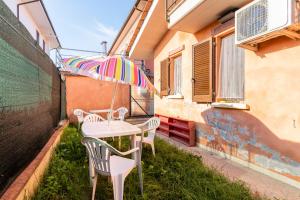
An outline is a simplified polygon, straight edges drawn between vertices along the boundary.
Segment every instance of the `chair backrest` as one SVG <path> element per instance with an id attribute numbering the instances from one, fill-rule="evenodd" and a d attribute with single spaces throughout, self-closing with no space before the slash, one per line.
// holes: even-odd
<path id="1" fill-rule="evenodd" d="M 143 126 L 145 127 L 145 131 L 148 131 L 148 137 L 154 137 L 156 132 L 156 129 L 159 127 L 160 123 L 160 119 L 157 117 L 153 117 L 151 118 L 145 122 Z"/>
<path id="2" fill-rule="evenodd" d="M 128 111 L 129 110 L 125 107 L 121 107 L 117 109 L 116 112 L 118 112 L 119 116 L 118 116 L 120 120 L 124 120 L 123 121 L 125 120 L 125 116 Z"/>
<path id="3" fill-rule="evenodd" d="M 73 113 L 74 113 L 74 114 L 77 118 L 79 123 L 83 122 L 84 120 L 84 115 L 87 115 L 91 113 L 86 112 L 81 109 L 75 109 Z"/>
<path id="4" fill-rule="evenodd" d="M 83 122 L 85 123 L 86 122 L 91 122 L 89 123 L 104 121 L 104 117 L 103 119 L 100 115 L 94 114 L 89 114 L 85 117 L 84 118 Z"/>
<path id="5" fill-rule="evenodd" d="M 96 138 L 90 137 L 84 137 L 81 142 L 86 148 L 89 154 L 89 158 L 92 160 L 93 164 L 94 167 L 97 173 L 108 176 L 110 175 L 110 160 L 111 152 L 113 152 L 112 147 L 104 141 L 101 140 Z"/>

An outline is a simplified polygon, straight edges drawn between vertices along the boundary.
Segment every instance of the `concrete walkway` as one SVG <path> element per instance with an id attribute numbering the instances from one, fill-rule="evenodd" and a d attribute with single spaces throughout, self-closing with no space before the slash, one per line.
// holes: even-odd
<path id="1" fill-rule="evenodd" d="M 160 134 L 157 134 L 158 137 L 164 140 L 180 149 L 184 150 L 193 154 L 197 156 L 201 156 L 205 165 L 214 168 L 219 171 L 232 180 L 240 180 L 246 183 L 251 189 L 254 193 L 258 193 L 262 196 L 265 196 L 270 199 L 275 200 L 283 199 L 290 200 L 300 200 L 300 190 L 294 187 L 274 179 L 269 176 L 263 174 L 246 167 L 222 157 L 214 153 L 205 150 L 198 147 L 188 147 L 167 137 Z"/>

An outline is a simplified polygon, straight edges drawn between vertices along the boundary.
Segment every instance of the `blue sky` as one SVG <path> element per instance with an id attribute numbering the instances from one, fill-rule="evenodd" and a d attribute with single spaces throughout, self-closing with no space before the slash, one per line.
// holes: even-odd
<path id="1" fill-rule="evenodd" d="M 63 48 L 72 48 L 99 51 L 101 50 L 100 42 L 104 40 L 108 41 L 108 46 L 109 48 L 117 34 L 127 17 L 135 2 L 135 0 L 44 0 L 45 5 Z M 67 52 L 71 54 L 75 52 Z"/>

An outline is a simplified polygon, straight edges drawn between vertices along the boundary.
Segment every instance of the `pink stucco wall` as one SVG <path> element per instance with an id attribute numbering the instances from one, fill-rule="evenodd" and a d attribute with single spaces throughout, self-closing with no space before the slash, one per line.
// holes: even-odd
<path id="1" fill-rule="evenodd" d="M 83 110 L 87 111 L 95 109 L 106 109 L 110 108 L 111 103 L 113 94 L 114 86 L 115 88 L 115 83 L 110 82 L 106 81 L 95 80 L 87 77 L 77 76 L 66 76 L 66 104 L 67 116 L 72 122 L 76 122 L 76 118 L 73 114 L 73 110 L 77 108 L 83 109 Z M 118 84 L 117 90 L 117 94 L 115 100 L 114 109 L 123 106 L 129 108 L 129 100 L 130 102 L 129 93 L 129 86 L 122 84 Z"/>
<path id="2" fill-rule="evenodd" d="M 155 97 L 155 113 L 196 121 L 197 144 L 214 149 L 273 172 L 280 174 L 293 180 L 300 182 L 300 108 L 299 104 L 300 94 L 300 86 L 299 82 L 300 68 L 300 41 L 296 41 L 283 37 L 278 38 L 264 43 L 258 52 L 246 51 L 245 70 L 245 103 L 250 106 L 250 110 L 233 110 L 212 108 L 210 104 L 198 104 L 192 101 L 192 45 L 204 40 L 211 36 L 213 24 L 194 34 L 171 30 L 167 33 L 155 49 L 154 58 L 154 71 L 155 75 L 154 80 L 156 88 L 160 88 L 160 61 L 168 57 L 168 53 L 184 44 L 185 48 L 182 52 L 182 87 L 183 99 L 172 99 Z"/>

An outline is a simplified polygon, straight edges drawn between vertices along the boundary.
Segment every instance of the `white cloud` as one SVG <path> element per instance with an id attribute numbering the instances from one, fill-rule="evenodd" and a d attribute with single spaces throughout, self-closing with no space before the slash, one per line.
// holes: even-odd
<path id="1" fill-rule="evenodd" d="M 111 26 L 108 26 L 102 23 L 97 20 L 94 20 L 93 23 L 89 24 L 90 25 L 81 26 L 76 24 L 72 24 L 71 26 L 75 32 L 76 35 L 82 35 L 81 38 L 89 38 L 88 41 L 90 43 L 99 43 L 102 41 L 107 41 L 108 43 L 108 48 L 109 48 L 116 36 L 118 32 L 118 30 Z"/>
<path id="2" fill-rule="evenodd" d="M 113 37 L 113 38 L 117 35 L 118 31 L 112 27 L 111 26 L 107 26 L 102 23 L 98 21 L 96 21 L 97 28 L 97 32 L 98 30 L 100 34 L 104 36 Z"/>

